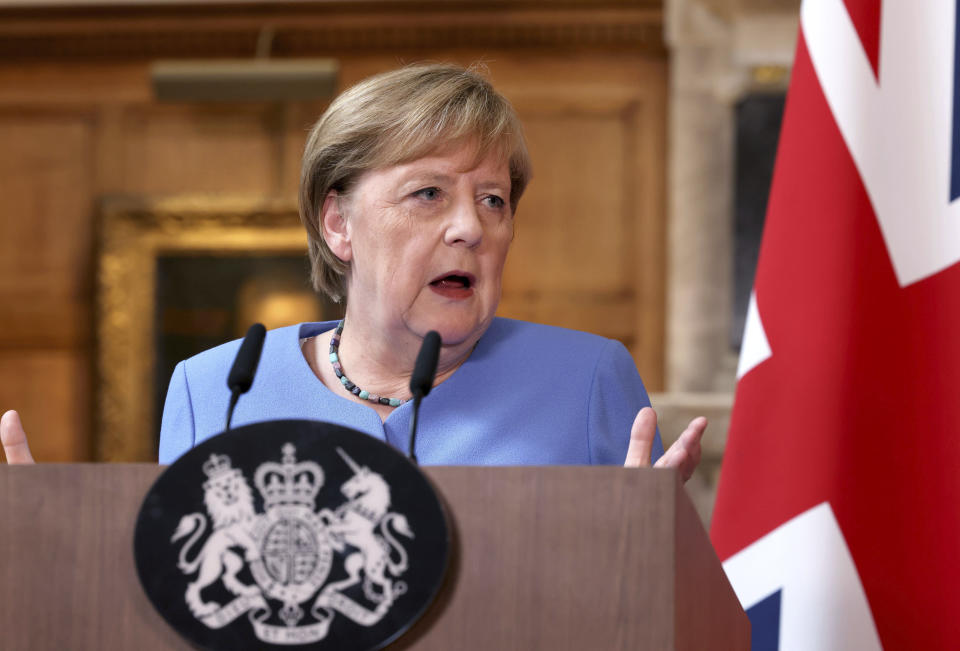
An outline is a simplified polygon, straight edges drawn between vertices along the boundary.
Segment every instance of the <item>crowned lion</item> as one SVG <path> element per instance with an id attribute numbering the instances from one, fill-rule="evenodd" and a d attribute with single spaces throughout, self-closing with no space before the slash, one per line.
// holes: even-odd
<path id="1" fill-rule="evenodd" d="M 257 546 L 250 533 L 250 529 L 256 516 L 251 488 L 240 470 L 231 467 L 229 456 L 212 454 L 202 467 L 209 478 L 203 484 L 205 505 L 213 524 L 213 531 L 195 558 L 188 560 L 187 555 L 206 530 L 207 519 L 201 512 L 183 516 L 170 542 L 175 542 L 190 534 L 179 555 L 178 568 L 186 575 L 194 574 L 199 568 L 199 576 L 188 585 L 185 595 L 186 603 L 195 616 L 202 617 L 216 612 L 221 606 L 214 602 L 204 602 L 200 595 L 201 591 L 222 577 L 223 585 L 235 595 L 252 596 L 260 593 L 259 587 L 242 583 L 236 578 L 244 563 L 235 548 L 243 548 L 247 562 L 258 558 Z"/>

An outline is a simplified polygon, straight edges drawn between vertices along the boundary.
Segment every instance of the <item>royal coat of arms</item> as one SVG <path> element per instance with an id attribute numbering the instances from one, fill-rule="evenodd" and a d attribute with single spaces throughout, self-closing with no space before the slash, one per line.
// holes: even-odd
<path id="1" fill-rule="evenodd" d="M 316 498 L 324 483 L 325 471 L 316 461 L 297 461 L 294 444 L 284 444 L 281 461 L 266 461 L 257 467 L 252 481 L 262 497 L 264 512 L 256 512 L 254 493 L 240 469 L 233 467 L 227 454 L 211 454 L 204 464 L 203 498 L 207 513 L 191 513 L 182 517 L 170 540 L 179 547 L 178 569 L 190 579 L 183 597 L 191 613 L 209 629 L 220 629 L 246 613 L 259 640 L 274 644 L 306 644 L 324 639 L 337 613 L 364 627 L 376 625 L 407 590 L 400 578 L 408 569 L 408 555 L 403 542 L 415 537 L 405 515 L 391 511 L 391 488 L 381 475 L 357 463 L 339 446 L 336 450 L 353 475 L 339 487 L 345 501 L 334 509 L 316 507 Z M 219 583 L 233 596 L 226 603 L 204 598 L 204 590 Z M 339 578 L 328 581 L 334 569 Z"/>

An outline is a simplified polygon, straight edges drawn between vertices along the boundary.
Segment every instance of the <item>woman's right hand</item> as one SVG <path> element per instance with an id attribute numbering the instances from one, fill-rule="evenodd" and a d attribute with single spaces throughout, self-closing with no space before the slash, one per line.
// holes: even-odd
<path id="1" fill-rule="evenodd" d="M 16 411 L 11 410 L 4 413 L 0 420 L 0 439 L 8 464 L 33 464 L 34 460 L 29 449 L 26 435 L 22 426 L 19 415 Z"/>

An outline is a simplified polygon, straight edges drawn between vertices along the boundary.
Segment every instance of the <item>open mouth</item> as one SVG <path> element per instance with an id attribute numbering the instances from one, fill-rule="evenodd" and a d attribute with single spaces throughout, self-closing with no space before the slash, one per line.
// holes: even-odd
<path id="1" fill-rule="evenodd" d="M 459 271 L 454 271 L 438 277 L 429 283 L 431 288 L 437 293 L 449 298 L 466 298 L 472 295 L 474 286 L 476 282 L 475 277 L 471 274 Z"/>
<path id="2" fill-rule="evenodd" d="M 474 285 L 475 281 L 471 275 L 465 274 L 452 273 L 440 277 L 430 282 L 431 286 L 440 288 L 461 289 L 469 289 Z"/>

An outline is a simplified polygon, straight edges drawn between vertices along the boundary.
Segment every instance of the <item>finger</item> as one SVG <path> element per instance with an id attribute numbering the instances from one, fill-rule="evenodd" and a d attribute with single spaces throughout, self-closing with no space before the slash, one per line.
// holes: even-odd
<path id="1" fill-rule="evenodd" d="M 677 439 L 656 462 L 655 467 L 667 467 L 674 468 L 678 466 L 681 452 L 693 453 L 695 449 L 699 449 L 699 441 L 706 426 L 706 419 L 700 417 L 691 422 L 685 430 L 680 435 Z"/>
<path id="2" fill-rule="evenodd" d="M 625 467 L 646 467 L 650 465 L 651 455 L 656 433 L 657 415 L 651 407 L 645 407 L 639 411 L 631 427 L 630 440 L 624 464 Z"/>
<path id="3" fill-rule="evenodd" d="M 682 482 L 685 483 L 690 479 L 697 467 L 697 463 L 690 451 L 684 450 L 682 459 L 678 465 L 679 474 Z"/>
<path id="4" fill-rule="evenodd" d="M 685 448 L 680 440 L 677 440 L 657 462 L 654 467 L 657 468 L 668 468 L 677 470 L 683 482 L 686 482 L 692 474 L 696 466 L 693 455 Z"/>
<path id="5" fill-rule="evenodd" d="M 678 439 L 670 448 L 669 447 L 653 466 L 656 468 L 676 468 L 679 462 L 680 456 L 684 448 Z"/>
<path id="6" fill-rule="evenodd" d="M 708 424 L 706 418 L 702 417 L 698 417 L 691 421 L 687 427 L 681 434 L 676 443 L 681 444 L 683 448 L 692 455 L 696 451 L 697 462 L 699 459 L 699 451 L 702 437 Z"/>
<path id="7" fill-rule="evenodd" d="M 674 443 L 654 466 L 660 468 L 673 468 L 678 470 L 682 481 L 686 482 L 692 475 L 699 463 L 702 454 L 701 441 L 704 432 L 707 426 L 707 420 L 701 416 L 691 422 Z"/>
<path id="8" fill-rule="evenodd" d="M 8 464 L 24 464 L 35 463 L 29 449 L 26 436 L 20 420 L 19 414 L 12 410 L 4 413 L 0 420 L 0 439 Z"/>
<path id="9" fill-rule="evenodd" d="M 702 454 L 702 446 L 698 440 L 695 445 L 687 449 L 691 457 L 694 468 L 698 466 L 700 462 Z"/>

